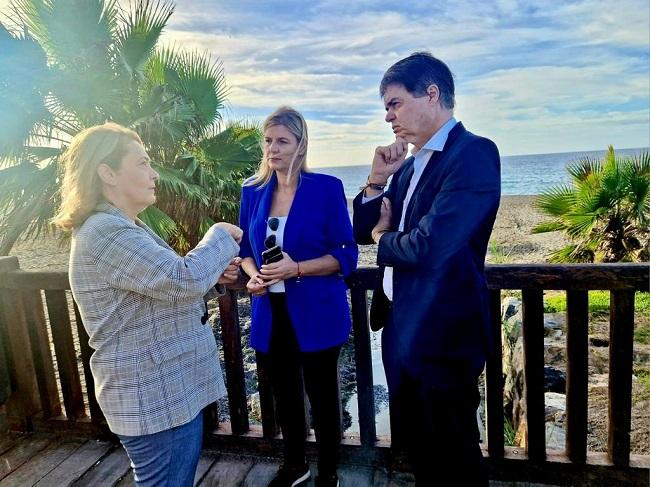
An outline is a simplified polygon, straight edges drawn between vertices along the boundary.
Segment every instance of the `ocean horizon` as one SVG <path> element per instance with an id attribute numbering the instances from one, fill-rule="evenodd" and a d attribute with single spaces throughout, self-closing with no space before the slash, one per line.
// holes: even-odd
<path id="1" fill-rule="evenodd" d="M 569 176 L 566 170 L 567 164 L 585 157 L 594 158 L 602 158 L 607 150 L 589 151 L 505 156 L 501 156 L 501 169 L 502 195 L 536 195 L 557 185 L 569 183 Z M 346 197 L 353 198 L 359 191 L 359 187 L 364 185 L 370 169 L 370 164 L 359 165 L 324 167 L 315 167 L 312 171 L 336 176 L 343 181 Z M 618 156 L 635 156 L 644 151 L 650 151 L 649 147 L 618 149 L 614 150 Z"/>

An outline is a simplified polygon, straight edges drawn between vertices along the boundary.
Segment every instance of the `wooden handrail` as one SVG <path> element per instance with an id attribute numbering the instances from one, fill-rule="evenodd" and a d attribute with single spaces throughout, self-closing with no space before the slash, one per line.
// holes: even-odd
<path id="1" fill-rule="evenodd" d="M 608 459 L 618 469 L 636 469 L 630 462 L 631 394 L 634 299 L 636 291 L 650 291 L 650 268 L 647 264 L 512 265 L 486 265 L 495 354 L 489 357 L 486 370 L 487 448 L 490 460 L 508 462 L 512 457 L 511 450 L 504 447 L 503 384 L 500 307 L 502 290 L 521 290 L 523 303 L 524 370 L 526 390 L 528 438 L 527 458 L 536 464 L 546 464 L 557 457 L 557 451 L 546 451 L 544 426 L 543 347 L 543 290 L 565 290 L 567 294 L 567 423 L 566 460 L 581 468 L 596 468 L 589 463 L 595 456 L 587 451 L 588 290 L 608 290 L 611 294 Z M 65 421 L 68 429 L 84 424 L 88 415 L 92 424 L 101 425 L 103 417 L 96 401 L 89 363 L 92 352 L 76 306 L 70 308 L 66 295 L 70 282 L 66 272 L 22 271 L 15 258 L 0 258 L 0 339 L 6 344 L 0 351 L 7 351 L 6 363 L 13 386 L 6 413 L 20 416 L 19 427 Z M 233 437 L 252 438 L 261 430 L 259 441 L 271 441 L 279 431 L 264 360 L 258 356 L 258 378 L 263 428 L 249 426 L 237 299 L 246 290 L 243 277 L 219 301 L 231 423 L 220 430 Z M 367 298 L 368 292 L 374 289 L 380 277 L 376 267 L 361 267 L 346 280 L 351 295 L 360 435 L 357 445 L 365 452 L 377 449 L 377 441 Z M 48 340 L 42 292 L 45 298 L 60 382 L 55 381 L 51 347 Z M 72 319 L 80 341 L 78 351 L 72 341 Z M 66 416 L 61 416 L 58 388 L 63 392 Z M 82 357 L 82 368 L 77 367 L 76 354 Z M 80 374 L 85 375 L 85 389 L 80 383 Z"/>

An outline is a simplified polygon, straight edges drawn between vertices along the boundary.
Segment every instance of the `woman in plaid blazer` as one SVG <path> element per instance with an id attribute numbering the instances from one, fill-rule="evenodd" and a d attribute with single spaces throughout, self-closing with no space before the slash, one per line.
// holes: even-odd
<path id="1" fill-rule="evenodd" d="M 358 254 L 341 181 L 331 176 L 309 172 L 305 165 L 307 146 L 307 127 L 301 114 L 289 107 L 281 107 L 268 117 L 264 125 L 264 158 L 256 175 L 244 183 L 239 224 L 245 233 L 241 243 L 242 268 L 251 278 L 247 287 L 253 295 L 251 345 L 268 360 L 285 445 L 284 464 L 271 482 L 272 487 L 297 486 L 307 482 L 311 472 L 305 462 L 305 444 L 303 379 L 311 404 L 318 449 L 318 474 L 316 486 L 338 486 L 336 470 L 341 427 L 341 411 L 338 387 L 338 360 L 341 347 L 348 337 L 351 326 L 344 276 L 356 268 Z M 264 261 L 265 249 L 272 249 L 278 245 L 277 262 Z"/>
<path id="2" fill-rule="evenodd" d="M 194 249 L 182 258 L 136 216 L 156 200 L 155 188 L 158 177 L 137 133 L 115 124 L 108 123 L 87 129 L 76 136 L 65 154 L 61 209 L 54 221 L 60 228 L 73 231 L 69 269 L 71 288 L 94 352 L 90 360 L 97 400 L 111 429 L 121 440 L 133 464 L 136 484 L 140 486 L 192 486 L 201 446 L 203 408 L 225 393 L 216 344 L 211 328 L 204 324 L 205 297 L 219 281 L 223 283 L 237 278 L 237 256 L 242 233 L 238 227 L 225 223 L 214 224 Z"/>

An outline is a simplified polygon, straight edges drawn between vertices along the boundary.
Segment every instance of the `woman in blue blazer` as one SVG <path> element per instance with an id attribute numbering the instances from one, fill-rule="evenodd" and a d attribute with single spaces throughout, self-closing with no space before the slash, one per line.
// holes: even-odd
<path id="1" fill-rule="evenodd" d="M 310 474 L 305 458 L 304 398 L 303 381 L 311 404 L 318 449 L 318 486 L 338 486 L 336 470 L 341 428 L 341 412 L 338 383 L 338 360 L 341 347 L 348 337 L 351 324 L 344 277 L 355 269 L 358 255 L 341 181 L 331 176 L 308 172 L 305 162 L 308 138 L 305 120 L 298 111 L 280 106 L 264 123 L 264 155 L 257 173 L 243 184 L 239 226 L 245 231 L 241 245 L 242 268 L 250 278 L 247 287 L 253 296 L 251 342 L 253 348 L 267 357 L 284 440 L 284 463 L 269 486 L 297 486 L 306 482 Z M 262 252 L 277 245 L 282 249 L 277 262 L 264 264 Z"/>

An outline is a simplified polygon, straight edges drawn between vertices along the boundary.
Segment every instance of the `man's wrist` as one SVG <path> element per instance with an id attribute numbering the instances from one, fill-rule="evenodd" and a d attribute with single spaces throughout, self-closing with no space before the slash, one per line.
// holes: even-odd
<path id="1" fill-rule="evenodd" d="M 365 185 L 359 188 L 363 190 L 369 189 L 380 192 L 383 192 L 387 184 L 387 180 L 382 180 L 382 179 L 371 174 L 368 177 Z"/>
<path id="2" fill-rule="evenodd" d="M 371 237 L 372 238 L 374 242 L 378 244 L 382 236 L 386 233 L 387 233 L 387 230 L 377 230 L 372 232 Z"/>

